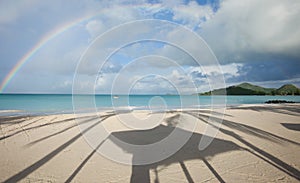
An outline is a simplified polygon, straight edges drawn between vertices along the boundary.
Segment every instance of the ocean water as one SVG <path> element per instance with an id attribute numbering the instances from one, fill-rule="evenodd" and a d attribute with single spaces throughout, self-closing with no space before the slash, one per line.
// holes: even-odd
<path id="1" fill-rule="evenodd" d="M 73 96 L 70 94 L 0 94 L 0 110 L 16 110 L 29 113 L 57 113 L 68 112 L 72 113 L 74 108 L 77 110 L 88 110 L 97 108 L 98 110 L 113 109 L 121 109 L 128 108 L 137 110 L 144 109 L 156 109 L 161 110 L 179 108 L 191 108 L 195 107 L 206 108 L 210 107 L 212 104 L 216 105 L 224 103 L 224 96 L 205 96 L 187 95 L 183 96 L 175 95 L 132 95 L 128 96 L 122 95 L 117 96 L 105 95 L 77 95 Z M 226 105 L 228 106 L 246 104 L 262 104 L 268 100 L 286 100 L 300 102 L 300 96 L 226 96 Z"/>

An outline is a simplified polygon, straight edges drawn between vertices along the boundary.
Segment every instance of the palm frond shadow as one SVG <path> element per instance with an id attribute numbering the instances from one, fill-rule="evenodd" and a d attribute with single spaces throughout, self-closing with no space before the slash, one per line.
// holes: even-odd
<path id="1" fill-rule="evenodd" d="M 300 116 L 300 109 L 299 107 L 295 107 L 295 105 L 284 104 L 282 105 L 273 105 L 272 107 L 266 106 L 250 106 L 244 107 L 246 106 L 238 107 L 230 107 L 230 109 L 248 110 L 256 111 L 258 112 L 262 112 L 264 111 L 277 113 L 291 115 L 296 116 Z M 271 105 L 273 104 L 269 104 L 267 105 Z"/>
<path id="2" fill-rule="evenodd" d="M 199 119 L 203 122 L 215 128 L 216 128 L 222 133 L 234 138 L 246 146 L 246 147 L 248 147 L 243 149 L 247 151 L 261 159 L 280 170 L 285 173 L 297 179 L 298 180 L 300 180 L 300 171 L 294 167 L 283 161 L 271 154 L 267 152 L 248 141 L 244 139 L 232 130 L 228 130 L 222 127 L 217 126 L 207 120 L 209 116 L 201 114 L 193 113 L 186 113 L 193 116 Z M 231 129 L 246 133 L 261 138 L 269 140 L 275 142 L 286 143 L 290 143 L 295 145 L 299 145 L 299 143 L 271 133 L 269 132 L 246 125 L 234 122 L 227 120 L 223 120 L 222 125 L 229 127 L 229 129 Z M 216 120 L 220 122 L 221 119 Z"/>
<path id="3" fill-rule="evenodd" d="M 209 162 L 207 160 L 216 155 L 227 152 L 232 151 L 243 150 L 238 145 L 230 141 L 225 140 L 221 139 L 215 138 L 208 148 L 202 151 L 199 151 L 198 147 L 200 140 L 204 135 L 197 133 L 193 133 L 187 142 L 176 152 L 168 158 L 158 162 L 147 165 L 135 165 L 137 161 L 143 159 L 147 159 L 142 151 L 137 151 L 125 145 L 116 139 L 119 139 L 126 143 L 140 145 L 153 144 L 151 143 L 157 142 L 167 137 L 170 133 L 174 131 L 180 114 L 177 114 L 169 118 L 165 119 L 168 125 L 160 125 L 152 129 L 148 130 L 137 130 L 120 132 L 116 132 L 112 133 L 110 137 L 115 137 L 109 139 L 125 151 L 133 155 L 132 166 L 131 183 L 142 182 L 150 182 L 150 170 L 154 170 L 156 173 L 155 182 L 159 182 L 158 173 L 161 169 L 158 168 L 165 167 L 178 162 L 186 178 L 187 182 L 194 182 L 192 177 L 186 167 L 184 162 L 189 160 L 196 159 L 204 161 L 207 166 L 215 176 L 220 182 L 225 182 L 222 178 Z M 191 132 L 181 129 L 177 129 L 181 135 L 189 134 Z"/>
<path id="4" fill-rule="evenodd" d="M 42 166 L 56 156 L 66 148 L 73 144 L 73 143 L 85 134 L 94 128 L 99 124 L 108 118 L 113 116 L 116 114 L 109 114 L 105 116 L 104 116 L 99 120 L 100 119 L 93 120 L 95 121 L 90 121 L 91 124 L 85 129 L 80 133 L 76 135 L 58 147 L 39 160 L 34 163 L 6 180 L 3 182 L 17 182 L 23 179 L 30 174 Z"/>
<path id="5" fill-rule="evenodd" d="M 183 145 L 183 147 L 167 159 L 147 165 L 135 165 L 137 160 L 144 158 L 143 154 L 125 146 L 116 139 L 132 144 L 139 144 L 145 145 L 160 141 L 169 135 L 175 128 L 179 121 L 180 114 L 173 112 L 175 114 L 171 117 L 164 120 L 168 125 L 161 125 L 149 130 L 136 130 L 116 132 L 112 133 L 107 139 L 109 139 L 125 151 L 133 155 L 132 164 L 133 162 L 130 182 L 134 183 L 137 182 L 150 182 L 150 170 L 155 171 L 155 177 L 154 182 L 159 182 L 159 173 L 165 167 L 175 163 L 179 164 L 186 178 L 186 182 L 194 182 L 192 175 L 190 174 L 186 165 L 185 161 L 196 159 L 203 161 L 208 168 L 219 182 L 225 182 L 220 174 L 209 162 L 210 158 L 223 153 L 233 151 L 246 151 L 275 167 L 285 173 L 299 180 L 300 180 L 300 171 L 269 153 L 265 151 L 248 141 L 244 139 L 232 130 L 236 130 L 245 133 L 277 143 L 291 143 L 295 145 L 299 145 L 299 143 L 257 128 L 242 124 L 227 120 L 223 121 L 222 125 L 226 126 L 228 129 L 223 128 L 222 126 L 219 128 L 220 132 L 233 138 L 243 144 L 246 148 L 242 147 L 231 141 L 215 138 L 209 146 L 204 151 L 199 151 L 198 146 L 201 139 L 205 135 L 197 133 L 193 133 L 187 143 Z M 5 182 L 15 182 L 21 180 L 42 166 L 72 144 L 86 133 L 97 126 L 99 123 L 119 113 L 111 113 L 101 117 L 103 118 L 101 120 L 94 118 L 89 118 L 81 122 L 84 123 L 90 123 L 90 125 L 80 133 L 71 138 L 39 160 L 6 180 Z M 105 141 L 101 141 L 96 149 L 92 150 L 80 164 L 74 170 L 67 179 L 66 182 L 71 182 L 85 165 L 97 151 Z M 190 112 L 181 112 L 194 117 L 207 124 L 217 128 L 206 119 L 210 116 L 207 114 L 194 111 Z M 34 145 L 45 140 L 65 132 L 73 128 L 75 126 L 70 126 L 62 130 L 39 139 L 28 145 Z M 192 133 L 183 129 L 179 129 L 181 134 Z M 33 128 L 38 128 L 41 126 L 36 126 Z M 58 121 L 57 123 L 62 123 L 62 121 Z"/>
<path id="6" fill-rule="evenodd" d="M 1 137 L 0 136 L 0 141 L 14 136 L 23 132 L 25 132 L 29 130 L 37 129 L 39 128 L 48 126 L 53 125 L 69 122 L 75 120 L 75 118 L 69 118 L 62 120 L 60 120 L 52 122 L 55 118 L 46 123 L 37 125 L 36 126 L 28 127 L 27 126 L 31 125 L 40 121 L 44 119 L 42 118 L 40 118 L 36 120 L 27 124 L 18 127 L 20 128 L 20 129 L 12 133 L 5 135 Z M 77 119 L 85 118 L 89 118 L 89 116 L 83 116 L 85 117 L 80 117 Z M 26 121 L 28 120 L 23 120 Z M 23 128 L 26 127 L 28 128 Z"/>

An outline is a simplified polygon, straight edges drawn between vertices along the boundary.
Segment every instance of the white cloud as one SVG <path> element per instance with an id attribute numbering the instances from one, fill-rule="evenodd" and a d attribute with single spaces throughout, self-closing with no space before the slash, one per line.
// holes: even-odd
<path id="1" fill-rule="evenodd" d="M 189 94 L 194 93 L 198 90 L 197 89 L 190 77 L 185 72 L 175 69 L 170 72 L 159 75 L 160 74 L 152 75 L 136 75 L 130 78 L 130 83 L 127 84 L 126 87 L 130 86 L 130 91 L 136 93 L 158 93 L 162 94 L 171 93 Z"/>
<path id="2" fill-rule="evenodd" d="M 203 24 L 203 28 L 201 33 L 216 53 L 219 58 L 224 62 L 229 61 L 242 61 L 246 59 L 247 55 L 258 53 L 259 54 L 276 54 L 296 56 L 296 57 L 300 58 L 299 50 L 300 48 L 300 23 L 299 19 L 300 15 L 300 1 L 296 0 L 288 0 L 284 1 L 278 0 L 246 0 L 242 1 L 238 0 L 226 0 L 221 3 L 220 8 L 212 19 Z"/>
<path id="3" fill-rule="evenodd" d="M 212 76 L 217 73 L 221 73 L 219 72 L 221 69 L 223 75 L 229 75 L 232 77 L 236 77 L 240 75 L 239 70 L 239 68 L 243 66 L 243 64 L 239 63 L 240 64 L 234 63 L 230 63 L 232 64 L 220 65 L 219 67 L 217 66 L 208 65 L 199 67 L 190 67 L 189 71 L 190 73 L 195 72 L 202 74 L 203 76 L 207 75 L 208 76 Z"/>
<path id="4" fill-rule="evenodd" d="M 218 65 L 217 60 L 214 55 L 206 44 L 204 40 L 199 36 L 195 33 L 190 30 L 188 30 L 183 27 L 174 27 L 173 29 L 169 29 L 165 34 L 165 40 L 171 44 L 165 44 L 162 49 L 158 49 L 156 54 L 165 56 L 175 61 L 182 66 L 186 66 L 213 65 Z"/>
<path id="5" fill-rule="evenodd" d="M 176 88 L 177 89 L 179 93 L 184 94 L 189 93 L 196 93 L 197 89 L 196 83 L 194 83 L 194 81 L 190 75 L 186 72 L 175 70 L 173 70 L 171 74 L 170 74 L 168 78 Z"/>
<path id="6" fill-rule="evenodd" d="M 140 19 L 145 18 L 140 12 L 141 9 L 146 10 L 144 9 L 149 9 L 150 6 L 151 8 L 151 12 L 155 10 L 160 7 L 156 6 L 152 5 L 152 6 L 145 4 L 141 4 L 137 6 L 125 5 L 120 2 L 113 3 L 109 2 L 106 7 L 102 7 L 95 15 L 94 19 L 90 20 L 85 26 L 87 30 L 91 36 L 93 38 L 99 35 L 105 31 L 115 26 L 118 26 L 123 23 L 127 23 L 127 22 Z"/>
<path id="7" fill-rule="evenodd" d="M 147 93 L 151 94 L 156 93 L 161 94 L 172 93 L 176 93 L 176 88 L 174 88 L 174 86 L 166 77 L 158 75 L 152 76 L 154 75 L 148 75 L 146 76 L 136 76 L 132 78 L 135 81 L 130 90 L 131 93 L 140 93 L 138 94 Z"/>
<path id="8" fill-rule="evenodd" d="M 34 72 L 37 73 L 54 75 L 69 76 L 73 76 L 78 61 L 81 55 L 86 47 L 86 41 L 76 39 L 79 35 L 71 31 L 68 31 L 67 33 L 60 36 L 56 38 L 51 40 L 46 44 L 39 50 L 29 58 L 27 63 L 23 66 L 21 72 L 28 74 L 30 74 Z"/>
<path id="9" fill-rule="evenodd" d="M 195 93 L 196 89 L 193 82 L 191 75 L 185 70 L 174 62 L 165 59 L 165 58 L 154 56 L 147 56 L 130 63 L 126 65 L 117 73 L 104 73 L 98 78 L 97 85 L 97 91 L 104 93 L 109 93 L 112 88 L 113 93 L 121 93 L 125 94 L 129 92 L 140 93 L 176 93 L 175 90 L 176 89 L 181 93 Z M 154 61 L 162 62 L 169 65 L 169 67 L 153 66 L 148 64 Z"/>
<path id="10" fill-rule="evenodd" d="M 214 14 L 212 9 L 209 5 L 203 6 L 198 5 L 195 1 L 191 1 L 186 5 L 180 5 L 173 8 L 173 11 L 174 15 L 173 20 L 177 21 L 181 21 L 184 23 L 182 24 L 187 24 L 188 27 L 193 29 L 196 25 L 197 26 L 204 21 L 210 19 L 213 14 Z"/>
<path id="11" fill-rule="evenodd" d="M 243 74 L 239 72 L 241 67 L 243 67 L 243 64 L 239 63 L 240 64 L 234 63 L 230 63 L 232 64 L 228 64 L 217 66 L 209 65 L 205 65 L 201 67 L 190 67 L 188 70 L 190 76 L 196 85 L 198 89 L 199 92 L 209 91 L 210 90 L 218 88 L 223 88 L 227 85 L 222 81 L 224 77 L 225 82 L 230 79 L 235 78 L 237 78 Z M 219 71 L 221 70 L 222 72 Z"/>
<path id="12" fill-rule="evenodd" d="M 104 25 L 101 20 L 93 20 L 89 21 L 86 25 L 86 28 L 89 33 L 92 37 L 94 37 L 102 33 L 102 31 L 103 33 L 105 29 L 105 25 Z"/>
<path id="13" fill-rule="evenodd" d="M 70 93 L 72 89 L 72 85 L 73 83 L 72 79 L 65 79 L 63 80 L 58 80 L 56 84 L 55 82 L 55 84 L 51 86 L 51 90 L 55 91 L 59 91 L 63 93 Z"/>

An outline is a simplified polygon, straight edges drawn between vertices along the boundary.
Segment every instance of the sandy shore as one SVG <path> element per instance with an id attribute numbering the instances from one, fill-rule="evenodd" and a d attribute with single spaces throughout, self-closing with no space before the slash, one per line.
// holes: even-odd
<path id="1" fill-rule="evenodd" d="M 204 136 L 207 125 L 216 126 L 209 122 L 210 110 L 195 110 L 171 111 L 163 115 L 159 113 L 152 113 L 145 111 L 122 112 L 117 114 L 113 112 L 107 112 L 101 113 L 101 119 L 92 114 L 82 114 L 76 122 L 73 118 L 78 117 L 73 114 L 67 114 L 40 116 L 20 116 L 16 117 L 0 116 L 0 173 L 0 182 L 17 182 L 118 182 L 234 182 L 300 182 L 300 104 L 290 104 L 288 105 L 248 105 L 237 107 L 232 107 L 226 110 L 223 122 L 216 137 L 206 149 L 199 151 L 198 146 L 200 139 Z M 86 141 L 84 137 L 90 133 L 96 134 L 96 125 L 102 125 L 115 137 L 125 142 L 138 145 L 153 143 L 163 139 L 171 133 L 176 125 L 180 128 L 183 135 L 188 133 L 184 128 L 185 124 L 196 120 L 196 127 L 193 134 L 180 150 L 167 159 L 147 165 L 139 166 L 126 165 L 107 159 L 94 150 Z M 131 128 L 121 122 L 125 120 L 131 120 L 131 126 L 140 125 L 134 120 L 143 119 L 149 123 L 148 129 L 143 131 Z M 135 159 L 142 156 L 135 154 L 125 147 L 115 142 L 122 152 Z M 77 126 L 77 122 L 84 124 L 85 129 L 81 129 Z M 104 145 L 102 141 L 98 148 L 103 149 Z"/>

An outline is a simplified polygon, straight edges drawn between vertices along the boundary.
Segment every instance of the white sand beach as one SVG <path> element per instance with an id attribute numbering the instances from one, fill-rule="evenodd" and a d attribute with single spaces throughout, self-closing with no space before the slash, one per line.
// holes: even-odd
<path id="1" fill-rule="evenodd" d="M 150 111 L 135 111 L 119 113 L 107 112 L 101 113 L 100 117 L 95 119 L 92 114 L 84 114 L 77 120 L 93 127 L 80 132 L 74 114 L 65 114 L 41 116 L 20 116 L 16 117 L 6 116 L 0 116 L 1 133 L 0 138 L 0 182 L 6 182 L 113 182 L 214 182 L 300 182 L 300 104 L 285 104 L 275 105 L 246 105 L 228 108 L 225 113 L 223 122 L 216 137 L 206 149 L 199 151 L 198 145 L 207 125 L 213 125 L 208 122 L 210 110 L 197 110 L 171 111 L 166 113 L 163 119 L 159 121 L 161 113 L 153 113 L 148 130 L 140 130 L 129 128 L 120 122 L 120 118 L 130 118 L 132 113 L 138 118 L 146 118 L 150 115 Z M 174 124 L 179 126 L 193 120 L 197 120 L 197 125 L 192 136 L 182 148 L 169 158 L 149 165 L 126 165 L 108 159 L 97 152 L 87 143 L 83 135 L 91 132 L 94 127 L 101 123 L 111 134 L 123 141 L 133 144 L 148 144 L 161 140 L 174 130 Z M 120 150 L 136 159 L 136 155 L 120 145 Z"/>

